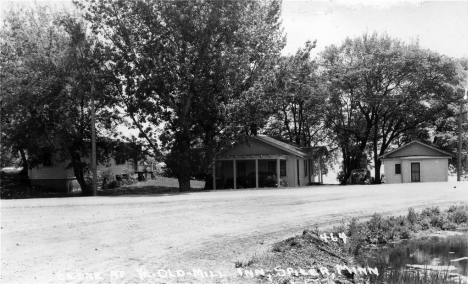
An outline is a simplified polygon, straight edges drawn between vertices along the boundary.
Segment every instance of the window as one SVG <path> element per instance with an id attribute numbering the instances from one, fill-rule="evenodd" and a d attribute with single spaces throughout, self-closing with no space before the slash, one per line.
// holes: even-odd
<path id="1" fill-rule="evenodd" d="M 43 163 L 42 161 L 43 166 L 52 166 L 52 157 L 51 153 L 44 153 L 43 156 Z"/>
<path id="2" fill-rule="evenodd" d="M 308 170 L 307 163 L 308 165 L 307 161 L 309 160 L 305 159 L 304 162 L 304 176 L 308 176 Z"/>
<path id="3" fill-rule="evenodd" d="M 401 164 L 395 164 L 395 174 L 401 174 Z"/>
<path id="4" fill-rule="evenodd" d="M 277 170 L 276 165 L 276 161 L 268 161 L 267 168 L 268 166 L 268 172 L 276 175 Z M 286 160 L 280 160 L 280 176 L 286 176 Z"/>
<path id="5" fill-rule="evenodd" d="M 280 163 L 280 176 L 286 176 L 286 160 L 281 160 Z"/>
<path id="6" fill-rule="evenodd" d="M 240 177 L 245 177 L 246 175 L 246 162 L 244 161 L 238 161 L 237 164 L 237 176 Z"/>
<path id="7" fill-rule="evenodd" d="M 276 173 L 276 161 L 268 161 L 267 166 L 268 168 L 268 172 L 272 173 Z"/>

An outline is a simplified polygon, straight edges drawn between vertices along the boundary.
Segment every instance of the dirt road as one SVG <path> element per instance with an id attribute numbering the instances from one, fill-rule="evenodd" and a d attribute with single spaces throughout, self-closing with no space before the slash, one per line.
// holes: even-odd
<path id="1" fill-rule="evenodd" d="M 197 283 L 214 282 L 227 283 L 238 282 L 234 262 L 250 259 L 255 253 L 265 252 L 272 243 L 300 233 L 305 227 L 317 225 L 322 228 L 335 225 L 356 216 L 361 217 L 369 216 L 376 212 L 387 214 L 405 214 L 409 206 L 417 208 L 435 205 L 444 207 L 457 202 L 468 201 L 468 182 L 451 182 L 398 185 L 351 186 L 330 186 L 265 190 L 246 190 L 191 193 L 186 194 L 120 197 L 93 197 L 50 199 L 1 200 L 1 283 Z"/>

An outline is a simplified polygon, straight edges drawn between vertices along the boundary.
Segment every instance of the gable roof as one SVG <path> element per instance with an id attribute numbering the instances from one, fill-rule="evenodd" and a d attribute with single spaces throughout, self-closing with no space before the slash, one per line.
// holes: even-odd
<path id="1" fill-rule="evenodd" d="M 259 140 L 276 147 L 284 150 L 292 154 L 303 157 L 308 156 L 320 154 L 324 154 L 328 153 L 327 149 L 323 146 L 313 147 L 303 147 L 295 143 L 285 140 L 281 138 L 263 135 L 257 135 L 252 138 Z"/>
<path id="2" fill-rule="evenodd" d="M 411 142 L 406 144 L 383 155 L 379 156 L 379 159 L 384 159 L 388 156 L 405 148 L 406 148 L 411 145 L 416 144 L 429 148 L 438 152 L 444 155 L 445 156 L 451 157 L 453 156 L 451 153 L 444 151 L 432 146 L 426 144 L 419 141 L 413 141 Z"/>
<path id="3" fill-rule="evenodd" d="M 314 156 L 324 155 L 328 155 L 328 151 L 325 146 L 309 147 L 304 147 L 292 142 L 286 140 L 280 137 L 269 136 L 265 135 L 258 135 L 249 137 L 247 141 L 238 142 L 230 147 L 221 152 L 216 155 L 218 157 L 226 157 L 238 155 L 239 151 L 241 155 L 247 156 L 254 155 L 265 155 L 264 151 L 270 152 L 266 155 L 270 155 L 277 151 L 278 152 L 274 154 L 287 155 L 291 155 L 298 156 L 304 158 Z M 270 150 L 266 150 L 268 148 L 263 148 L 258 153 L 254 148 L 258 146 L 262 144 L 268 146 Z M 241 148 L 247 146 L 249 150 Z M 246 151 L 251 153 L 247 154 L 245 153 Z M 253 148 L 252 147 L 253 145 L 257 145 Z M 252 143 L 248 142 L 249 139 Z"/>

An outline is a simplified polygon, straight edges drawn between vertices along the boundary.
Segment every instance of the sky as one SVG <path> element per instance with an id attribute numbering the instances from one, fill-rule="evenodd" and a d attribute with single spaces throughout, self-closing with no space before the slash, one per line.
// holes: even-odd
<path id="1" fill-rule="evenodd" d="M 451 57 L 468 57 L 468 1 L 449 2 L 445 1 L 399 1 L 393 0 L 363 1 L 351 0 L 345 1 L 283 0 L 282 14 L 284 31 L 287 35 L 287 44 L 282 54 L 292 54 L 308 40 L 317 40 L 316 54 L 331 44 L 339 45 L 348 37 L 356 37 L 376 31 L 380 34 L 385 32 L 392 37 L 400 39 L 408 43 L 414 40 L 418 40 L 421 47 L 429 49 Z M 35 0 L 40 3 L 49 3 L 68 6 L 72 7 L 71 0 L 59 0 L 53 1 Z M 6 9 L 11 2 L 18 3 L 30 3 L 35 1 L 18 1 L 0 1 L 0 10 Z"/>
<path id="2" fill-rule="evenodd" d="M 316 54 L 331 44 L 340 45 L 348 37 L 352 38 L 361 36 L 365 33 L 386 33 L 390 36 L 408 43 L 414 40 L 418 40 L 421 47 L 429 49 L 451 57 L 468 57 L 468 1 L 451 2 L 435 1 L 345 1 L 291 1 L 285 0 L 282 8 L 283 24 L 287 37 L 287 44 L 282 54 L 292 54 L 308 40 L 317 40 Z"/>

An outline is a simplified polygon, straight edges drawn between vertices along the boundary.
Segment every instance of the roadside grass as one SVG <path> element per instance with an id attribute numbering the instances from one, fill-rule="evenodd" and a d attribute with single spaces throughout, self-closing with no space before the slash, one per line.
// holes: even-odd
<path id="1" fill-rule="evenodd" d="M 366 268 L 368 264 L 367 260 L 372 250 L 378 249 L 378 245 L 398 242 L 404 240 L 412 239 L 431 232 L 445 230 L 468 231 L 468 204 L 460 203 L 442 211 L 437 206 L 424 209 L 419 213 L 410 207 L 406 216 L 386 217 L 376 213 L 368 220 L 361 221 L 353 218 L 349 223 L 337 226 L 326 232 L 316 229 L 306 229 L 302 234 L 274 244 L 269 251 L 262 255 L 256 255 L 247 261 L 236 261 L 235 266 L 245 271 L 264 269 L 266 276 L 258 275 L 260 281 L 267 276 L 270 283 L 384 283 L 390 284 L 411 283 L 438 283 L 442 284 L 457 283 L 467 283 L 445 271 L 432 271 L 427 269 L 418 271 L 410 270 L 391 270 L 384 266 L 378 267 L 379 275 L 372 274 L 356 273 L 352 268 Z M 312 268 L 315 275 L 308 273 L 301 273 L 300 269 L 307 271 Z M 350 268 L 341 270 L 343 266 Z M 324 271 L 331 272 L 328 276 Z M 290 274 L 286 268 L 290 268 Z"/>

